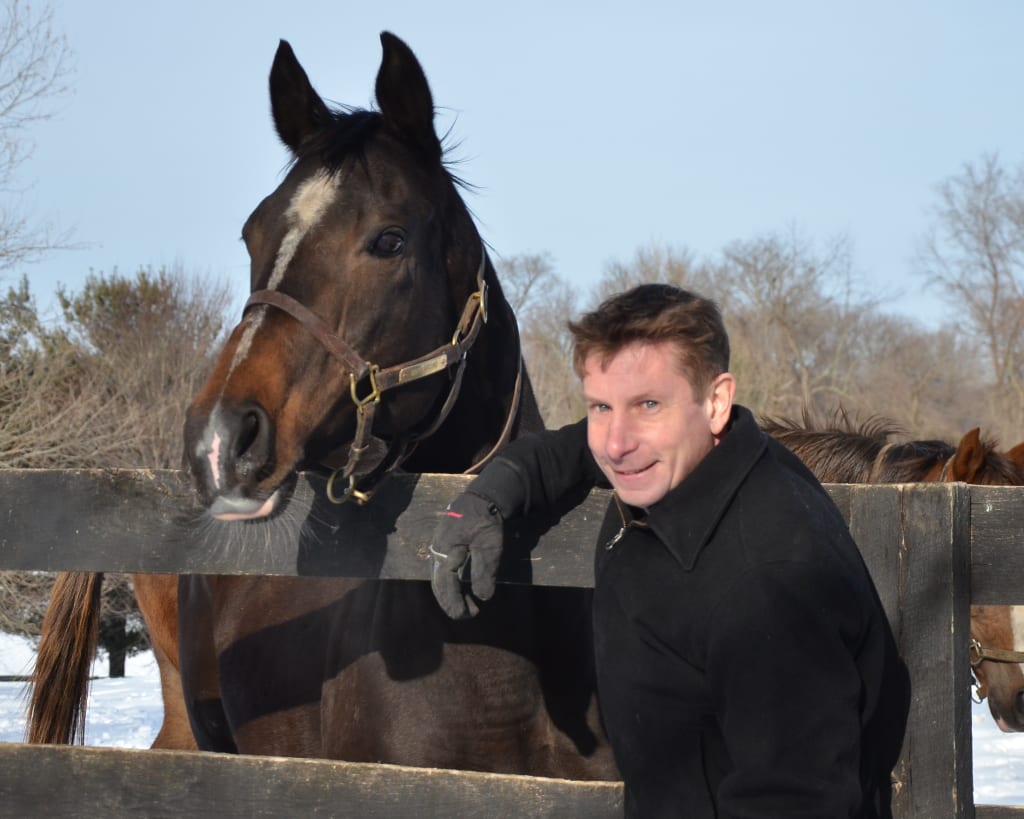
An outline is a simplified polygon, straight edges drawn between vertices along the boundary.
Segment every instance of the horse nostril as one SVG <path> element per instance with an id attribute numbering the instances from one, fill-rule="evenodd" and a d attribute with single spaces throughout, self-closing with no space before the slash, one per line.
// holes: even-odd
<path id="1" fill-rule="evenodd" d="M 232 451 L 234 456 L 236 476 L 240 479 L 252 479 L 257 477 L 268 467 L 272 455 L 273 423 L 264 409 L 257 405 L 249 405 L 239 413 Z"/>
<path id="2" fill-rule="evenodd" d="M 251 411 L 242 417 L 234 454 L 236 458 L 240 458 L 246 454 L 256 443 L 260 433 L 261 426 L 259 417 L 255 411 Z"/>

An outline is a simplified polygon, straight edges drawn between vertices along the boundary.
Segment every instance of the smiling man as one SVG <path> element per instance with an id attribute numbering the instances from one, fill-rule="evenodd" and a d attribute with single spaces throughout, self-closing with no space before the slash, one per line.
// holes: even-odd
<path id="1" fill-rule="evenodd" d="M 909 701 L 908 679 L 872 581 L 837 509 L 815 478 L 793 455 L 762 433 L 748 410 L 732 402 L 737 384 L 729 371 L 729 340 L 715 303 L 669 285 L 644 285 L 609 299 L 570 327 L 575 341 L 574 360 L 588 408 L 587 418 L 576 424 L 519 440 L 507 447 L 446 511 L 432 541 L 434 594 L 450 617 L 472 616 L 494 593 L 504 519 L 536 511 L 581 487 L 609 486 L 615 491 L 595 551 L 593 638 L 601 713 L 625 783 L 626 815 L 633 817 L 891 817 L 890 774 L 899 754 Z M 471 556 L 469 585 L 461 572 Z"/>

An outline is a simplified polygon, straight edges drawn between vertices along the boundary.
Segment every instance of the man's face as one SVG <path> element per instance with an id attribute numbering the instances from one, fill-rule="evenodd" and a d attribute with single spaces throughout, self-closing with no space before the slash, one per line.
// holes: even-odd
<path id="1" fill-rule="evenodd" d="M 732 380 L 730 375 L 719 376 L 703 400 L 695 400 L 690 382 L 678 369 L 674 347 L 669 344 L 634 343 L 623 348 L 602 368 L 599 355 L 588 356 L 584 363 L 583 392 L 588 408 L 588 442 L 595 459 L 623 502 L 637 507 L 648 508 L 681 482 L 716 444 L 731 411 Z"/>

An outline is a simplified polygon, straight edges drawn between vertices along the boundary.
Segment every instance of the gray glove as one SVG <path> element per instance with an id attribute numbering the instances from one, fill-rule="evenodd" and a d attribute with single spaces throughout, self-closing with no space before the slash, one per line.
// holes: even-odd
<path id="1" fill-rule="evenodd" d="M 448 506 L 435 530 L 430 548 L 433 557 L 432 580 L 431 584 L 436 599 L 446 613 L 453 619 L 462 619 L 475 616 L 479 610 L 476 600 L 485 601 L 493 596 L 503 540 L 503 519 L 497 505 L 488 499 L 466 490 Z M 464 587 L 462 574 L 465 564 L 470 560 L 470 593 Z"/>

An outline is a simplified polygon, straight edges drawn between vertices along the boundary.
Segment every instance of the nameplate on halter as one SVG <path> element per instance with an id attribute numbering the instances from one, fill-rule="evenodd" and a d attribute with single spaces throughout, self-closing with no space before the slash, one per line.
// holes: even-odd
<path id="1" fill-rule="evenodd" d="M 401 384 L 421 378 L 444 370 L 447 366 L 447 355 L 441 354 L 425 361 L 402 368 L 399 372 L 398 379 L 398 383 Z"/>

